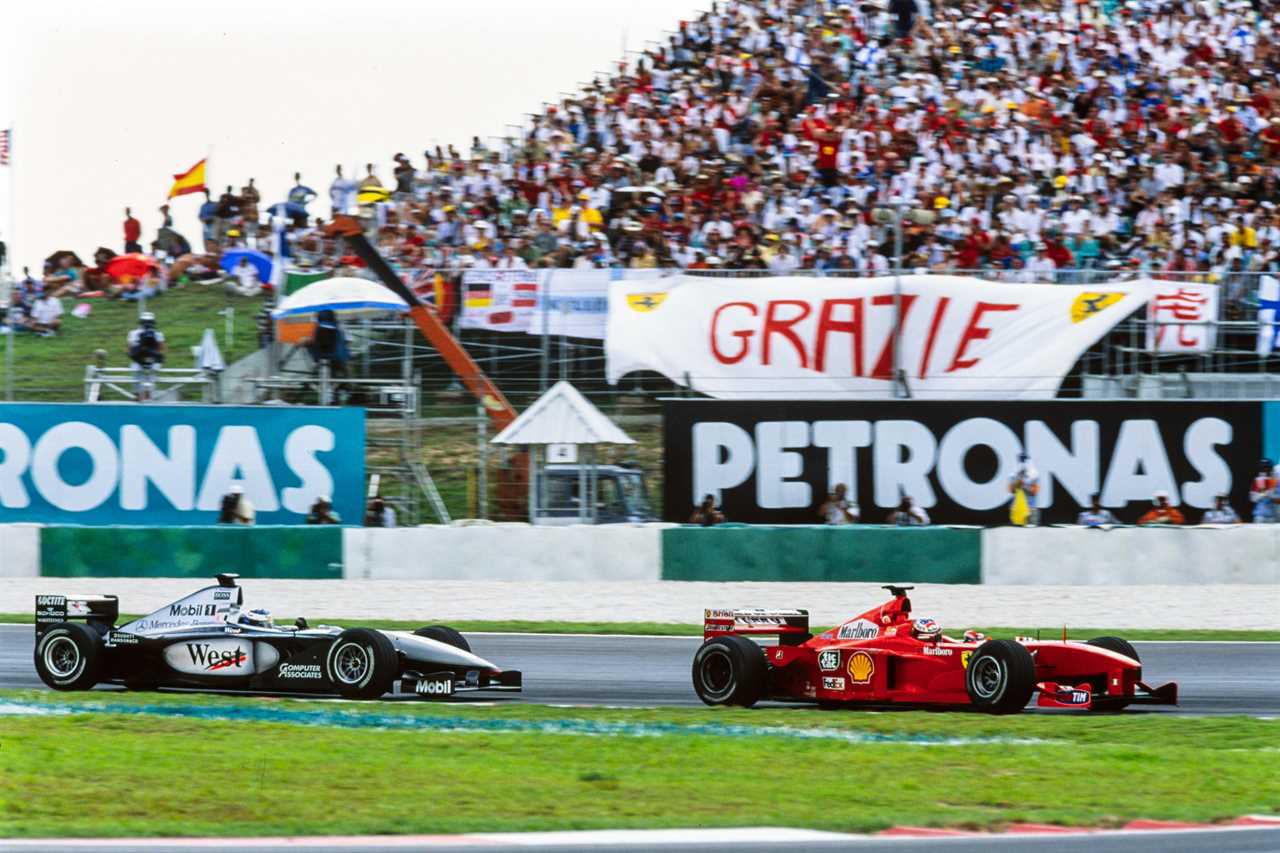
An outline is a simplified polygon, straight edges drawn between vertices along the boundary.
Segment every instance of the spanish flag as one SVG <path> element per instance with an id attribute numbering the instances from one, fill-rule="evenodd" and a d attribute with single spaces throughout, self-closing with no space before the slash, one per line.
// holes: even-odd
<path id="1" fill-rule="evenodd" d="M 205 177 L 206 159 L 202 159 L 184 173 L 174 175 L 174 182 L 168 196 L 171 199 L 180 195 L 200 192 L 206 190 Z"/>

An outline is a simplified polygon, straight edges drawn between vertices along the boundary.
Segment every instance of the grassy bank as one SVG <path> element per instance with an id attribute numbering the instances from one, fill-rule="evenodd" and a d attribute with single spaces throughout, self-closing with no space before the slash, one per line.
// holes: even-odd
<path id="1" fill-rule="evenodd" d="M 108 695 L 111 706 L 92 710 L 76 698 L 5 691 L 0 703 L 22 701 L 35 708 L 71 703 L 67 716 L 0 716 L 0 836 L 95 835 L 228 835 L 456 832 L 619 827 L 783 825 L 870 832 L 898 823 L 992 828 L 1011 821 L 1109 825 L 1140 817 L 1199 821 L 1280 810 L 1280 781 L 1274 773 L 1274 754 L 1280 747 L 1280 722 L 1243 719 L 1025 717 L 999 720 L 975 715 L 830 713 L 797 709 L 751 712 L 710 709 L 623 710 L 320 702 Z M 325 713 L 350 719 L 379 714 L 403 722 L 375 729 L 324 723 Z M 238 708 L 277 709 L 284 722 L 234 718 Z M 195 708 L 211 718 L 169 715 L 165 709 Z M 297 709 L 316 717 L 313 725 L 298 724 Z M 767 781 L 749 768 L 768 767 Z M 119 774 L 85 768 L 119 768 Z"/>
<path id="2" fill-rule="evenodd" d="M 652 636 L 702 636 L 702 626 L 694 624 L 658 622 L 594 622 L 515 620 L 448 620 L 450 625 L 464 632 L 631 635 Z M 1280 642 L 1280 630 L 1188 629 L 1144 629 L 1076 627 L 1068 625 L 1068 638 L 1083 639 L 1104 635 L 1117 636 L 1136 641 L 1257 641 Z M 411 630 L 434 621 L 430 619 L 414 620 L 357 619 L 335 616 L 323 617 L 307 616 L 312 625 L 324 624 L 355 625 L 392 630 Z M 975 629 L 994 637 L 1035 636 L 1045 639 L 1061 638 L 1062 625 L 1042 628 L 1018 627 L 980 627 Z M 32 613 L 0 613 L 0 623 L 30 624 L 34 619 Z M 118 624 L 137 618 L 143 614 L 121 615 Z M 279 620 L 280 624 L 292 624 L 290 617 Z M 814 625 L 815 629 L 829 627 Z"/>
<path id="3" fill-rule="evenodd" d="M 128 366 L 124 338 L 137 325 L 138 303 L 97 299 L 85 300 L 65 299 L 62 333 L 50 339 L 20 333 L 14 340 L 15 399 L 25 402 L 83 401 L 85 366 L 94 362 L 94 353 L 99 347 L 108 351 L 108 366 Z M 189 348 L 199 344 L 205 328 L 213 328 L 228 365 L 257 348 L 255 314 L 261 307 L 261 298 L 228 298 L 220 286 L 190 285 L 147 302 L 146 308 L 156 314 L 158 325 L 165 335 L 169 353 L 167 367 L 193 367 Z M 225 318 L 218 313 L 229 306 L 235 308 L 233 343 L 228 348 L 224 336 Z M 82 301 L 91 306 L 91 314 L 85 318 L 72 317 L 73 306 Z"/>

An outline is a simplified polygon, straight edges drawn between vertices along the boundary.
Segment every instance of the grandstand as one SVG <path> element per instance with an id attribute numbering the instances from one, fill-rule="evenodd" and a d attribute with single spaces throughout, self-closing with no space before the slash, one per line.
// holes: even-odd
<path id="1" fill-rule="evenodd" d="M 526 402 L 555 378 L 569 378 L 606 403 L 635 405 L 645 397 L 674 390 L 666 378 L 638 374 L 614 389 L 605 383 L 600 341 L 563 334 L 519 337 L 466 324 L 464 276 L 495 269 L 559 274 L 562 282 L 601 268 L 625 274 L 869 276 L 896 272 L 963 273 L 999 281 L 1086 285 L 1143 277 L 1216 286 L 1215 316 L 1199 316 L 1206 337 L 1195 350 L 1162 350 L 1148 341 L 1167 319 L 1140 311 L 1092 347 L 1062 382 L 1061 396 L 1254 396 L 1271 393 L 1280 264 L 1277 158 L 1280 154 L 1279 49 L 1273 42 L 1275 4 L 1201 3 L 1186 8 L 1148 0 L 1078 4 L 773 2 L 734 0 L 717 4 L 576 92 L 546 105 L 513 136 L 395 156 L 389 185 L 369 174 L 340 176 L 320 195 L 297 186 L 287 200 L 286 246 L 295 271 L 307 276 L 364 274 L 360 260 L 317 226 L 333 212 L 358 212 L 383 255 L 451 321 L 465 344 L 516 400 Z M 161 278 L 173 284 L 190 270 L 217 269 L 220 254 L 244 248 L 272 254 L 268 201 L 227 193 L 211 202 L 201 252 L 179 254 L 168 233 L 154 246 Z M 408 371 L 393 328 L 371 338 L 358 363 L 373 375 L 422 373 L 427 415 L 471 414 L 448 393 L 453 378 L 428 348 L 414 347 Z M 19 317 L 52 284 L 74 301 L 98 291 L 122 296 L 107 253 L 88 265 L 58 252 L 40 276 L 16 282 Z M 50 341 L 18 336 L 18 363 L 47 354 Z M 86 337 L 94 326 L 67 319 L 62 335 Z M 79 398 L 79 388 L 65 383 L 51 397 Z"/>

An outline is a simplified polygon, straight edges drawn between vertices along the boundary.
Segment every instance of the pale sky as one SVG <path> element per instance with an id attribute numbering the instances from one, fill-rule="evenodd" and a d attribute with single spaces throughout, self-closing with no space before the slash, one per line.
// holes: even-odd
<path id="1" fill-rule="evenodd" d="M 623 45 L 635 52 L 709 5 L 709 0 L 521 0 L 452 3 L 439 0 L 218 0 L 7 0 L 0 3 L 0 47 L 4 56 L 0 84 L 0 127 L 14 125 L 13 167 L 0 170 L 0 237 L 11 246 L 17 274 L 25 263 L 38 275 L 40 260 L 57 249 L 73 249 L 87 262 L 99 244 L 121 252 L 124 206 L 142 221 L 144 247 L 153 237 L 172 178 L 209 153 L 209 184 L 216 197 L 229 182 L 238 190 L 252 175 L 266 204 L 281 200 L 296 170 L 320 195 L 311 210 L 327 215 L 327 189 L 337 162 L 350 174 L 369 161 L 389 183 L 392 155 L 401 150 L 421 166 L 423 149 L 452 142 L 464 151 L 472 136 L 502 136 L 545 101 L 555 101 L 622 57 Z M 176 228 L 199 247 L 197 208 L 204 197 L 190 194 L 173 201 Z M 16 196 L 16 233 L 9 211 Z"/>

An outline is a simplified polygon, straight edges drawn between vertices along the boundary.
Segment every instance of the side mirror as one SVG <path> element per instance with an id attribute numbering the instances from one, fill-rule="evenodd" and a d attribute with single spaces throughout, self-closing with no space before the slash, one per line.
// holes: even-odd
<path id="1" fill-rule="evenodd" d="M 299 630 L 306 630 L 308 626 L 307 620 L 303 617 L 297 617 L 295 621 L 295 627 Z"/>

